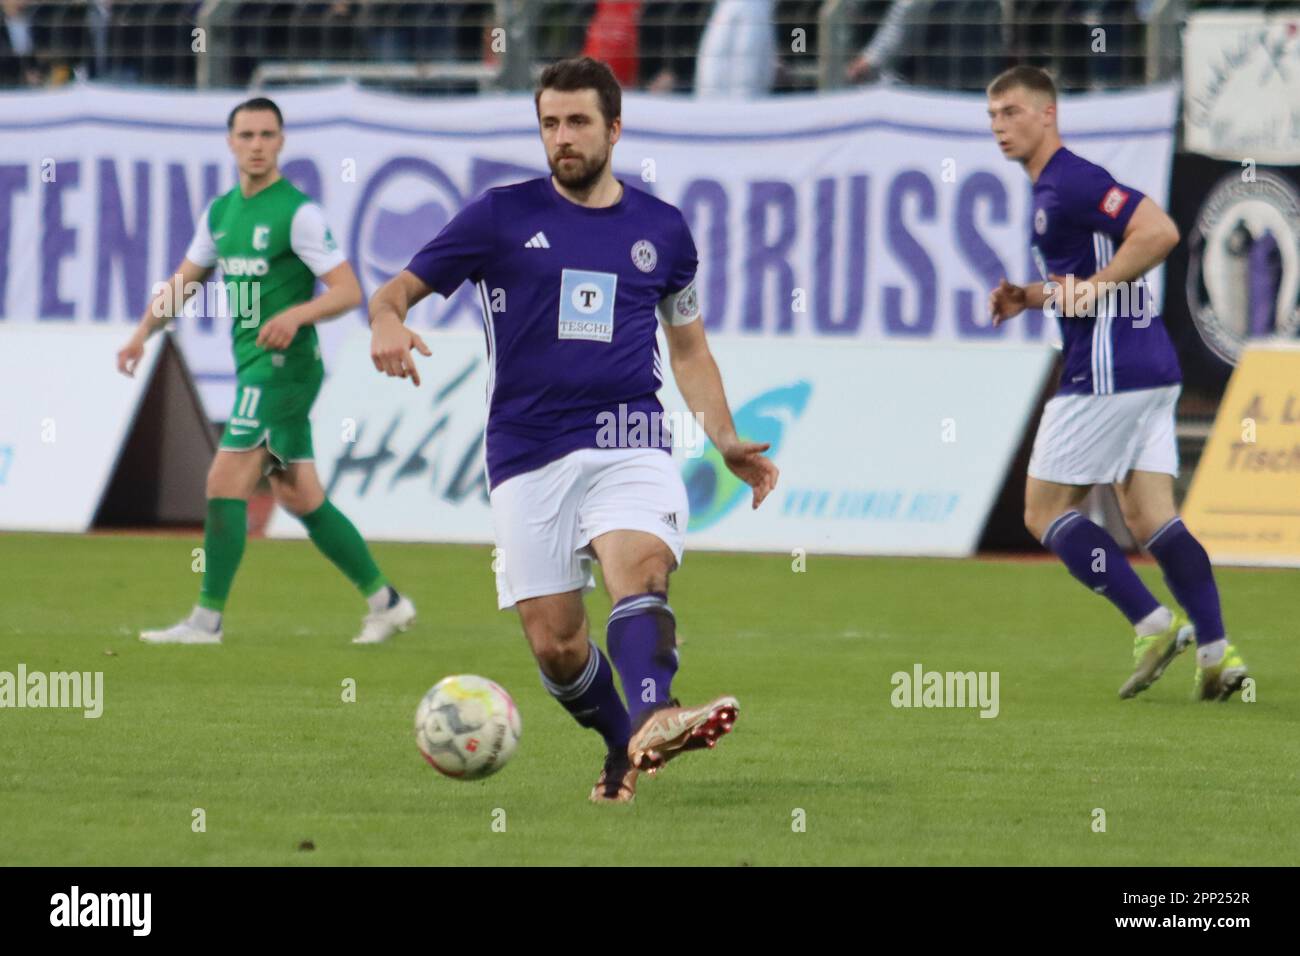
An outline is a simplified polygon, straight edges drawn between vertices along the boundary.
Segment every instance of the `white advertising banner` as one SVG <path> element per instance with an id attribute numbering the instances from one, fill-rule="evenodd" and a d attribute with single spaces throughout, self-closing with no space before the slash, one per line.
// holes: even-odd
<path id="1" fill-rule="evenodd" d="M 151 339 L 132 379 L 117 373 L 114 355 L 120 343 L 116 331 L 90 327 L 74 333 L 65 328 L 26 326 L 0 330 L 0 530 L 31 530 L 81 532 L 89 529 L 161 352 L 162 336 Z"/>
<path id="2" fill-rule="evenodd" d="M 864 343 L 1039 343 L 1055 334 L 1039 312 L 993 329 L 983 309 L 988 290 L 1004 275 L 1021 282 L 1035 276 L 1028 249 L 1030 185 L 1019 165 L 1004 160 L 991 138 L 983 96 L 869 89 L 736 104 L 632 93 L 624 98 L 624 132 L 613 154 L 617 176 L 682 208 L 700 252 L 699 288 L 708 330 L 715 336 Z M 227 93 L 141 91 L 92 86 L 0 95 L 0 333 L 21 323 L 116 328 L 124 338 L 158 282 L 180 261 L 207 200 L 233 187 L 237 176 L 225 142 L 227 112 L 240 97 Z M 468 201 L 488 188 L 541 175 L 546 169 L 530 95 L 421 100 L 344 87 L 275 93 L 286 118 L 285 175 L 318 200 L 368 294 L 388 279 Z M 1178 90 L 1173 86 L 1061 99 L 1061 128 L 1071 148 L 1164 203 L 1168 188 Z M 213 419 L 227 418 L 233 393 L 228 320 L 200 314 L 180 319 L 180 342 Z M 480 322 L 475 295 L 464 287 L 449 302 L 433 296 L 411 318 L 420 330 L 472 328 Z M 321 327 L 327 368 L 342 340 L 365 320 L 360 311 Z"/>
<path id="3" fill-rule="evenodd" d="M 688 548 L 831 553 L 965 556 L 973 552 L 1035 407 L 1053 358 L 1049 347 L 1029 345 L 836 345 L 815 341 L 730 340 L 712 343 L 740 435 L 773 444 L 769 453 L 782 471 L 778 488 L 757 511 L 750 509 L 750 490 L 729 474 L 708 442 L 691 443 L 690 413 L 673 385 L 666 386 L 660 397 L 682 447 L 674 448 L 690 498 Z M 491 543 L 493 535 L 482 456 L 487 370 L 482 335 L 443 333 L 430 340 L 433 359 L 419 358 L 423 385 L 382 377 L 370 363 L 368 334 L 358 333 L 340 349 L 313 416 L 317 466 L 332 500 L 372 539 Z M 303 536 L 301 523 L 277 509 L 267 530 L 271 536 Z"/>
<path id="4" fill-rule="evenodd" d="M 1300 163 L 1300 13 L 1294 10 L 1267 15 L 1259 10 L 1211 10 L 1190 15 L 1183 34 L 1184 112 L 1185 150 L 1231 160 L 1252 160 L 1258 164 L 1289 165 Z"/>

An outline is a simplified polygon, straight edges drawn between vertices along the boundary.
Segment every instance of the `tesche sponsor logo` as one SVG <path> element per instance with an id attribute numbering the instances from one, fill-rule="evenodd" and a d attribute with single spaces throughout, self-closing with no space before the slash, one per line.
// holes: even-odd
<path id="1" fill-rule="evenodd" d="M 69 893 L 59 893 L 52 896 L 50 922 L 54 927 L 131 927 L 135 936 L 148 936 L 151 928 L 151 893 L 81 893 L 78 886 L 73 885 Z"/>
<path id="2" fill-rule="evenodd" d="M 904 671 L 895 672 L 890 679 L 894 689 L 891 693 L 891 705 L 896 708 L 924 707 L 929 708 L 980 708 L 979 717 L 984 718 L 996 717 L 1000 711 L 999 696 L 1000 672 L 950 672 L 924 671 L 921 663 L 915 663 L 911 673 Z"/>
<path id="3" fill-rule="evenodd" d="M 17 672 L 0 671 L 0 708 L 62 708 L 83 709 L 83 717 L 90 719 L 100 718 L 103 710 L 103 672 L 29 672 L 24 664 L 19 663 Z"/>

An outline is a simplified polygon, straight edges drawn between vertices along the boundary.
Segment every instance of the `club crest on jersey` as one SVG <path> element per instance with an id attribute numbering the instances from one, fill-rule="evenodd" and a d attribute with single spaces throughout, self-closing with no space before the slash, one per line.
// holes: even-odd
<path id="1" fill-rule="evenodd" d="M 563 268 L 560 295 L 558 325 L 558 339 L 579 339 L 609 343 L 612 339 L 617 278 L 616 274 Z"/>
<path id="2" fill-rule="evenodd" d="M 1036 210 L 1033 223 L 1035 232 L 1039 235 L 1045 234 L 1047 227 L 1047 214 L 1045 208 L 1040 208 Z"/>
<path id="3" fill-rule="evenodd" d="M 252 243 L 254 249 L 259 250 L 265 250 L 269 248 L 270 225 L 256 225 L 253 230 Z"/>
<path id="4" fill-rule="evenodd" d="M 1124 207 L 1129 197 L 1129 193 L 1116 186 L 1112 186 L 1104 195 L 1099 205 L 1100 211 L 1111 218 L 1116 219 Z"/>
<path id="5" fill-rule="evenodd" d="M 636 242 L 631 249 L 631 257 L 634 264 L 639 270 L 645 273 L 650 273 L 655 269 L 657 262 L 657 251 L 653 243 L 648 240 L 643 239 Z"/>

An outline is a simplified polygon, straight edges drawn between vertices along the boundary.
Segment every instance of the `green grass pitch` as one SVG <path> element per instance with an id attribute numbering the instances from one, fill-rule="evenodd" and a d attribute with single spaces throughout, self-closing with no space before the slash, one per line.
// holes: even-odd
<path id="1" fill-rule="evenodd" d="M 351 646 L 364 606 L 345 580 L 305 542 L 252 541 L 234 586 L 221 647 L 149 647 L 135 640 L 139 628 L 171 624 L 189 609 L 199 584 L 189 565 L 198 537 L 0 535 L 0 671 L 103 670 L 105 704 L 99 720 L 68 710 L 0 709 L 0 863 L 97 865 L 226 864 L 1133 864 L 1156 865 L 1293 864 L 1300 855 L 1300 661 L 1294 640 L 1300 612 L 1300 571 L 1220 570 L 1226 620 L 1256 678 L 1256 702 L 1192 702 L 1192 654 L 1178 658 L 1160 682 L 1133 702 L 1117 700 L 1130 663 L 1128 629 L 1108 603 L 1087 593 L 1054 563 L 809 557 L 803 574 L 784 556 L 690 553 L 670 596 L 685 640 L 675 692 L 690 704 L 723 691 L 738 696 L 742 710 L 736 730 L 713 751 L 683 756 L 655 779 L 642 779 L 632 807 L 592 806 L 585 801 L 603 757 L 597 735 L 578 728 L 541 687 L 514 615 L 496 612 L 488 547 L 376 545 L 380 566 L 420 607 L 413 631 L 379 647 Z M 514 760 L 497 776 L 471 784 L 442 778 L 420 760 L 410 726 L 419 697 L 440 677 L 457 671 L 488 675 L 513 692 L 523 715 L 523 738 Z M 1000 672 L 1000 714 L 984 720 L 972 709 L 894 709 L 890 677 L 919 663 L 927 670 Z M 599 593 L 588 601 L 598 641 L 609 605 Z M 206 832 L 192 832 L 194 809 L 205 811 Z M 356 682 L 356 702 L 342 701 L 346 678 Z M 1157 568 L 1139 571 L 1164 596 Z M 1097 807 L 1105 812 L 1105 832 L 1094 832 Z"/>

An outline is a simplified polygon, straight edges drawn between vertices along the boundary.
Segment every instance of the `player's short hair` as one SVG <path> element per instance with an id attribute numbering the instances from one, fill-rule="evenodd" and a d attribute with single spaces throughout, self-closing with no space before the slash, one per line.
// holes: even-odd
<path id="1" fill-rule="evenodd" d="M 987 94 L 991 97 L 1005 93 L 1014 88 L 1023 88 L 1034 93 L 1045 94 L 1053 104 L 1057 99 L 1057 92 L 1055 84 L 1050 74 L 1042 68 L 1026 65 L 1017 65 L 1006 70 L 996 76 L 987 87 Z"/>
<path id="2" fill-rule="evenodd" d="M 557 61 L 546 67 L 541 76 L 535 94 L 535 106 L 540 119 L 540 96 L 544 90 L 551 89 L 561 92 L 572 92 L 591 88 L 596 91 L 601 112 L 607 125 L 621 117 L 621 86 L 609 66 L 603 62 L 585 56 Z"/>
<path id="3" fill-rule="evenodd" d="M 230 113 L 228 117 L 228 131 L 232 130 L 237 114 L 242 111 L 270 111 L 276 116 L 278 124 L 282 130 L 284 125 L 283 117 L 279 108 L 271 99 L 264 97 L 255 97 L 238 104 Z"/>

